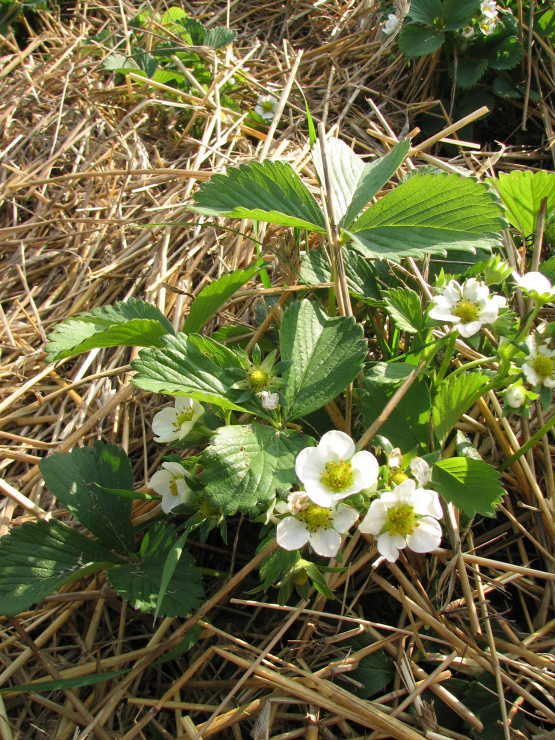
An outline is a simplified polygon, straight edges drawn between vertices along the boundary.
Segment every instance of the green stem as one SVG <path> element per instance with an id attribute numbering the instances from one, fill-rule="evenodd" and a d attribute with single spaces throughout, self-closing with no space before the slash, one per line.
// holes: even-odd
<path id="1" fill-rule="evenodd" d="M 437 387 L 443 380 L 450 364 L 453 356 L 455 345 L 458 335 L 458 331 L 452 331 L 449 336 L 449 337 L 444 358 L 437 376 L 434 382 L 434 386 Z"/>
<path id="2" fill-rule="evenodd" d="M 522 445 L 518 451 L 506 459 L 498 468 L 498 472 L 503 472 L 522 456 L 525 454 L 555 425 L 555 415 L 549 419 L 549 421 L 539 430 L 523 445 Z"/>
<path id="3" fill-rule="evenodd" d="M 529 317 L 524 327 L 521 331 L 518 336 L 517 341 L 521 341 L 527 338 L 529 334 L 533 324 L 542 306 L 537 302 Z"/>
<path id="4" fill-rule="evenodd" d="M 468 370 L 493 361 L 498 358 L 495 356 L 485 358 L 476 360 L 465 364 L 453 371 L 452 378 Z"/>

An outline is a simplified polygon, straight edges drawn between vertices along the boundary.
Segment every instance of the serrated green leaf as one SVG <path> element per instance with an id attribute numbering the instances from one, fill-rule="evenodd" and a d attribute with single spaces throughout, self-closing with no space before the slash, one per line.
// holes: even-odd
<path id="1" fill-rule="evenodd" d="M 487 53 L 488 64 L 491 69 L 500 70 L 507 70 L 512 69 L 518 65 L 522 56 L 522 47 L 519 38 L 515 35 L 511 35 L 500 40 L 492 46 L 488 48 Z"/>
<path id="2" fill-rule="evenodd" d="M 246 407 L 237 405 L 231 400 L 233 393 L 229 388 L 235 381 L 220 367 L 202 352 L 185 334 L 180 333 L 174 337 L 165 337 L 163 349 L 145 349 L 140 352 L 137 360 L 131 364 L 136 373 L 132 382 L 138 387 L 148 391 L 170 395 L 187 395 L 199 401 L 213 404 L 222 408 L 245 411 Z"/>
<path id="3" fill-rule="evenodd" d="M 130 298 L 125 302 L 118 302 L 114 305 L 97 308 L 91 312 L 80 314 L 59 324 L 49 336 L 45 349 L 47 353 L 47 361 L 52 362 L 97 348 L 116 346 L 162 346 L 161 337 L 167 334 L 175 334 L 172 325 L 155 306 L 134 298 Z"/>
<path id="4" fill-rule="evenodd" d="M 439 49 L 443 44 L 445 40 L 445 36 L 444 32 L 415 23 L 413 23 L 403 26 L 397 38 L 399 47 L 405 56 L 410 57 L 417 57 L 433 53 Z"/>
<path id="5" fill-rule="evenodd" d="M 262 163 L 254 162 L 234 168 L 229 168 L 225 175 L 214 174 L 210 181 L 201 185 L 194 197 L 195 205 L 186 206 L 191 210 L 213 217 L 222 216 L 237 218 L 244 218 L 272 223 L 304 228 L 322 233 L 326 232 L 324 216 L 316 201 L 289 164 L 285 162 L 266 160 Z"/>
<path id="6" fill-rule="evenodd" d="M 527 237 L 535 232 L 537 227 L 537 218 L 542 199 L 547 198 L 547 214 L 555 210 L 555 172 L 540 171 L 534 172 L 524 170 L 507 173 L 500 173 L 497 179 L 491 178 L 487 180 L 496 187 L 499 192 L 504 203 L 508 209 L 507 217 L 512 225 L 521 231 Z"/>
<path id="7" fill-rule="evenodd" d="M 422 300 L 416 292 L 407 288 L 397 288 L 393 289 L 389 289 L 383 296 L 388 311 L 399 329 L 411 333 L 416 333 L 422 329 L 424 322 L 424 317 L 422 307 Z"/>
<path id="8" fill-rule="evenodd" d="M 326 150 L 331 182 L 335 214 L 338 224 L 346 227 L 350 225 L 374 196 L 390 179 L 402 163 L 411 145 L 408 140 L 402 141 L 386 156 L 365 164 L 344 141 L 332 137 L 326 143 Z M 314 162 L 321 182 L 325 181 L 319 141 L 313 149 Z"/>
<path id="9" fill-rule="evenodd" d="M 159 83 L 167 85 L 172 82 L 176 82 L 181 86 L 185 81 L 185 77 L 179 73 L 173 70 L 157 69 L 152 76 L 152 80 Z"/>
<path id="10" fill-rule="evenodd" d="M 342 251 L 348 289 L 351 295 L 364 302 L 373 302 L 381 300 L 381 295 L 376 280 L 374 271 L 367 261 L 355 251 L 344 247 Z M 331 272 L 327 256 L 322 246 L 307 252 L 302 258 L 299 282 L 309 285 L 330 282 L 331 278 Z"/>
<path id="11" fill-rule="evenodd" d="M 421 450 L 428 450 L 428 426 L 431 404 L 429 391 L 425 382 L 417 380 L 411 385 L 406 393 L 378 431 L 378 435 L 387 438 L 393 447 L 399 447 L 404 454 L 417 447 Z M 367 421 L 372 422 L 378 417 L 392 397 L 396 389 L 393 385 L 382 384 L 365 377 L 360 395 L 359 409 Z"/>
<path id="12" fill-rule="evenodd" d="M 448 174 L 438 175 L 427 174 L 414 176 L 386 195 L 362 214 L 348 232 L 343 232 L 352 239 L 356 248 L 370 258 L 399 260 L 403 256 L 424 257 L 427 253 L 444 254 L 447 249 L 473 251 L 477 248 L 486 249 L 500 244 L 500 232 L 507 226 L 499 200 L 489 186 L 471 179 Z M 465 208 L 459 207 L 464 202 Z"/>
<path id="13" fill-rule="evenodd" d="M 282 375 L 287 385 L 283 393 L 289 404 L 286 410 L 288 420 L 299 418 L 319 409 L 332 400 L 354 380 L 362 368 L 367 349 L 362 327 L 351 317 L 328 317 L 319 307 L 307 300 L 292 303 L 284 313 L 280 334 L 281 359 L 293 363 Z"/>
<path id="14" fill-rule="evenodd" d="M 123 72 L 128 70 L 131 71 L 135 71 L 139 70 L 139 66 L 132 56 L 131 57 L 117 53 L 112 53 L 102 61 L 102 68 L 107 71 L 112 71 Z"/>
<path id="15" fill-rule="evenodd" d="M 490 517 L 495 517 L 495 505 L 500 502 L 505 492 L 500 484 L 500 474 L 490 465 L 480 460 L 466 457 L 462 458 L 451 458 L 439 461 L 433 465 L 431 481 L 434 487 L 448 502 L 452 502 L 456 507 L 463 510 L 468 517 L 473 517 L 476 513 Z"/>
<path id="16" fill-rule="evenodd" d="M 223 275 L 218 279 L 205 286 L 196 297 L 191 305 L 187 318 L 183 327 L 185 333 L 196 333 L 209 321 L 214 317 L 216 313 L 233 294 L 259 272 L 259 268 L 254 267 L 244 270 L 239 270 Z"/>
<path id="17" fill-rule="evenodd" d="M 269 426 L 254 423 L 250 425 L 235 425 L 218 428 L 204 457 L 205 471 L 203 475 L 204 493 L 214 507 L 221 507 L 225 514 L 237 511 L 246 512 L 260 503 L 267 503 L 275 496 L 278 489 L 287 490 L 297 482 L 295 471 L 295 459 L 301 450 L 310 445 L 311 439 L 292 430 L 277 430 Z"/>
<path id="18" fill-rule="evenodd" d="M 441 0 L 413 0 L 410 5 L 408 16 L 410 19 L 423 24 L 434 25 L 438 23 L 441 17 L 442 9 Z"/>
<path id="19" fill-rule="evenodd" d="M 259 568 L 261 584 L 265 591 L 278 582 L 284 574 L 292 568 L 297 559 L 297 551 L 288 551 L 278 547 L 263 560 Z M 275 535 L 273 533 L 271 539 L 274 539 Z M 269 544 L 268 540 L 265 544 Z"/>
<path id="20" fill-rule="evenodd" d="M 356 687 L 355 694 L 362 699 L 368 699 L 379 693 L 383 693 L 385 688 L 394 680 L 396 673 L 394 662 L 384 649 L 378 650 L 363 658 L 359 663 L 356 669 L 350 673 L 350 677 L 355 681 L 363 686 Z"/>
<path id="21" fill-rule="evenodd" d="M 150 527 L 142 542 L 140 554 L 137 558 L 137 562 L 121 565 L 108 571 L 108 579 L 113 588 L 136 609 L 145 612 L 149 612 L 155 609 L 161 585 L 165 563 L 174 543 L 174 533 L 165 523 L 159 522 Z M 200 605 L 203 594 L 201 575 L 190 553 L 184 551 L 179 559 L 161 604 L 159 614 L 166 617 L 185 617 Z"/>
<path id="22" fill-rule="evenodd" d="M 479 10 L 479 0 L 444 0 L 442 11 L 443 30 L 449 31 L 459 29 L 471 24 L 474 16 Z"/>
<path id="23" fill-rule="evenodd" d="M 448 376 L 441 384 L 438 391 L 433 400 L 432 417 L 435 436 L 440 446 L 444 443 L 451 430 L 460 418 L 481 396 L 481 392 L 489 381 L 488 377 L 478 372 L 453 376 Z"/>
<path id="24" fill-rule="evenodd" d="M 522 98 L 522 93 L 509 77 L 504 75 L 497 75 L 494 79 L 492 85 L 494 93 L 500 97 L 511 99 L 518 99 Z"/>
<path id="25" fill-rule="evenodd" d="M 123 450 L 117 446 L 97 441 L 94 447 L 75 448 L 70 452 L 60 452 L 43 459 L 39 467 L 48 488 L 58 501 L 74 515 L 78 521 L 108 547 L 124 553 L 132 550 L 134 543 L 134 535 L 131 520 L 132 500 L 115 495 L 104 489 L 118 489 L 131 490 L 133 485 L 131 463 Z"/>
<path id="26" fill-rule="evenodd" d="M 454 61 L 449 63 L 449 73 L 457 86 L 464 89 L 474 87 L 484 74 L 488 66 L 487 59 L 476 57 L 469 58 L 460 56 L 455 67 Z"/>
<path id="27" fill-rule="evenodd" d="M 185 16 L 175 17 L 173 19 L 176 25 L 176 29 L 190 45 L 198 46 L 205 45 L 206 29 L 202 23 L 193 18 Z"/>
<path id="28" fill-rule="evenodd" d="M 408 363 L 395 361 L 390 363 L 382 362 L 375 363 L 366 369 L 365 374 L 365 378 L 378 384 L 388 384 L 399 385 L 415 370 L 415 366 Z"/>
<path id="29" fill-rule="evenodd" d="M 0 614 L 4 616 L 16 615 L 55 591 L 60 586 L 85 567 L 95 563 L 99 564 L 97 569 L 103 569 L 119 561 L 111 552 L 100 543 L 92 540 L 79 532 L 56 520 L 25 523 L 20 527 L 13 527 L 9 534 L 0 539 L 0 559 L 2 566 L 0 573 Z"/>
<path id="30" fill-rule="evenodd" d="M 236 36 L 236 31 L 223 27 L 216 27 L 208 30 L 204 39 L 204 45 L 214 49 L 219 49 L 233 42 Z"/>

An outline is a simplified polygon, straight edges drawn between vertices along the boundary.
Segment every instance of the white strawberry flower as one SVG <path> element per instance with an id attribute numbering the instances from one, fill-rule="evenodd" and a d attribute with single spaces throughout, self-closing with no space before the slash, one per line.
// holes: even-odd
<path id="1" fill-rule="evenodd" d="M 162 469 L 156 472 L 149 481 L 149 487 L 162 496 L 161 507 L 164 512 L 168 513 L 175 507 L 188 501 L 194 492 L 188 485 L 185 479 L 191 476 L 183 467 L 182 465 L 176 462 L 163 462 Z"/>
<path id="2" fill-rule="evenodd" d="M 164 443 L 181 439 L 186 436 L 193 427 L 196 422 L 203 414 L 204 410 L 201 404 L 197 400 L 184 396 L 175 398 L 175 403 L 173 407 L 168 407 L 157 413 L 154 417 L 152 423 L 152 429 L 155 435 L 155 442 Z"/>
<path id="3" fill-rule="evenodd" d="M 491 17 L 484 15 L 479 22 L 479 26 L 480 30 L 484 36 L 488 36 L 493 34 L 498 24 L 497 16 Z"/>
<path id="4" fill-rule="evenodd" d="M 555 355 L 555 350 L 551 350 L 544 344 L 537 346 L 536 338 L 532 335 L 527 338 L 526 343 L 529 353 L 527 360 L 522 366 L 522 370 L 528 382 L 533 386 L 543 385 L 549 388 L 555 387 L 555 363 L 553 359 Z"/>
<path id="5" fill-rule="evenodd" d="M 254 110 L 256 114 L 267 120 L 272 120 L 274 116 L 278 101 L 274 96 L 269 94 L 259 96 Z"/>
<path id="6" fill-rule="evenodd" d="M 384 492 L 379 499 L 373 501 L 367 514 L 358 527 L 361 532 L 373 535 L 377 540 L 378 551 L 389 561 L 393 562 L 398 558 L 400 549 L 407 547 L 416 552 L 421 553 L 433 551 L 439 546 L 442 536 L 442 530 L 438 521 L 443 515 L 438 494 L 434 491 L 422 488 L 416 488 L 415 480 L 409 479 L 396 486 L 391 492 Z"/>
<path id="7" fill-rule="evenodd" d="M 401 22 L 401 19 L 397 15 L 390 13 L 388 17 L 384 23 L 382 30 L 384 34 L 388 35 L 392 35 L 398 28 Z"/>
<path id="8" fill-rule="evenodd" d="M 344 504 L 340 504 L 336 507 L 321 507 L 311 501 L 304 492 L 294 492 L 288 496 L 289 510 L 294 514 L 283 519 L 277 524 L 276 537 L 278 545 L 284 549 L 290 551 L 297 550 L 309 542 L 316 554 L 326 557 L 334 557 L 338 552 L 341 542 L 341 535 L 347 531 L 357 520 L 359 516 L 355 509 Z"/>
<path id="9" fill-rule="evenodd" d="M 488 18 L 492 19 L 497 17 L 498 13 L 498 8 L 497 3 L 493 0 L 482 0 L 480 7 L 482 14 Z"/>
<path id="10" fill-rule="evenodd" d="M 472 336 L 480 330 L 482 325 L 494 322 L 498 316 L 499 308 L 506 306 L 506 298 L 496 295 L 490 297 L 488 287 L 482 282 L 478 281 L 474 278 L 470 278 L 461 285 L 455 280 L 450 281 L 444 291 L 433 299 L 433 306 L 429 313 L 430 318 L 445 322 L 453 323 L 463 337 L 467 338 Z"/>
<path id="11" fill-rule="evenodd" d="M 461 34 L 463 37 L 468 39 L 473 37 L 475 34 L 475 30 L 473 26 L 469 25 L 470 26 L 466 26 L 462 29 Z"/>
<path id="12" fill-rule="evenodd" d="M 532 271 L 525 273 L 522 277 L 514 270 L 512 277 L 520 288 L 522 290 L 532 298 L 542 303 L 548 303 L 555 299 L 555 289 L 547 277 L 540 272 L 536 271 Z"/>
<path id="13" fill-rule="evenodd" d="M 322 507 L 330 507 L 340 500 L 365 489 L 373 489 L 377 482 L 379 471 L 379 465 L 374 455 L 367 451 L 355 452 L 354 441 L 342 431 L 332 430 L 323 435 L 317 447 L 304 448 L 296 458 L 295 468 L 297 476 L 303 484 L 307 494 L 314 503 Z"/>

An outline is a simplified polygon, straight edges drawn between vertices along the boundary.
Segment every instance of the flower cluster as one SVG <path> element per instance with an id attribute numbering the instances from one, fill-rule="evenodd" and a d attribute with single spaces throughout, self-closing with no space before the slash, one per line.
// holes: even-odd
<path id="1" fill-rule="evenodd" d="M 355 445 L 349 436 L 339 431 L 330 431 L 323 435 L 317 447 L 306 448 L 297 456 L 295 470 L 305 490 L 290 493 L 287 503 L 289 515 L 278 522 L 276 536 L 278 544 L 286 550 L 295 550 L 309 543 L 317 554 L 326 557 L 334 557 L 339 549 L 342 535 L 355 524 L 359 517 L 358 509 L 341 502 L 347 497 L 361 493 L 365 496 L 376 493 L 379 475 L 379 465 L 374 455 L 366 451 L 355 452 Z M 434 491 L 416 487 L 415 481 L 403 473 L 403 480 L 390 491 L 385 491 L 373 501 L 359 528 L 361 532 L 373 535 L 376 539 L 379 552 L 389 561 L 397 560 L 400 549 L 407 547 L 416 552 L 428 552 L 437 548 L 441 540 L 442 531 L 438 521 L 442 516 L 438 494 Z M 420 482 L 430 480 L 430 468 L 422 458 L 412 458 L 410 472 Z M 389 467 L 399 461 L 393 454 L 389 461 Z"/>
<path id="2" fill-rule="evenodd" d="M 480 14 L 475 20 L 475 24 L 464 27 L 461 32 L 462 37 L 468 39 L 474 37 L 477 29 L 485 36 L 489 36 L 494 33 L 499 23 L 498 15 L 499 11 L 495 0 L 482 0 L 480 7 Z"/>

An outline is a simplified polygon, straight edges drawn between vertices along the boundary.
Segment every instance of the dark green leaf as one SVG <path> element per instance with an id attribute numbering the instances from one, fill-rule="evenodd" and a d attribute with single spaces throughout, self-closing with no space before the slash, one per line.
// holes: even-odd
<path id="1" fill-rule="evenodd" d="M 499 74 L 494 78 L 492 86 L 495 94 L 501 97 L 511 99 L 518 99 L 522 98 L 522 93 L 509 77 L 504 75 Z"/>
<path id="2" fill-rule="evenodd" d="M 445 40 L 445 36 L 444 32 L 439 31 L 434 28 L 430 28 L 414 23 L 403 26 L 397 38 L 399 47 L 405 56 L 410 57 L 417 57 L 433 53 L 441 47 Z"/>
<path id="3" fill-rule="evenodd" d="M 194 197 L 195 204 L 188 207 L 189 209 L 212 217 L 221 216 L 248 219 L 304 228 L 325 234 L 325 222 L 323 213 L 312 195 L 288 163 L 279 161 L 266 160 L 262 163 L 254 162 L 234 168 L 228 168 L 226 175 L 214 174 L 210 181 L 201 185 Z"/>
<path id="4" fill-rule="evenodd" d="M 391 684 L 396 674 L 395 665 L 391 657 L 382 649 L 370 654 L 362 659 L 356 669 L 349 674 L 352 679 L 362 685 L 362 689 L 357 687 L 356 694 L 360 699 L 368 699 L 378 694 L 382 694 L 387 686 Z"/>
<path id="5" fill-rule="evenodd" d="M 389 363 L 382 362 L 376 363 L 369 367 L 365 372 L 365 377 L 374 382 L 380 384 L 387 384 L 400 385 L 409 376 L 411 372 L 415 370 L 415 366 L 407 363 L 397 361 Z"/>
<path id="6" fill-rule="evenodd" d="M 470 58 L 459 56 L 456 66 L 452 61 L 449 66 L 449 72 L 452 78 L 455 82 L 457 86 L 464 89 L 474 87 L 484 74 L 488 66 L 488 62 L 485 58 L 474 57 Z"/>
<path id="7" fill-rule="evenodd" d="M 218 428 L 204 457 L 205 471 L 203 475 L 204 493 L 213 506 L 222 508 L 225 513 L 240 511 L 247 512 L 259 503 L 266 504 L 275 496 L 278 489 L 287 490 L 297 482 L 295 471 L 295 460 L 300 451 L 310 445 L 310 439 L 293 430 L 277 430 L 271 427 L 255 423 L 251 425 L 237 425 Z"/>
<path id="8" fill-rule="evenodd" d="M 138 562 L 122 565 L 108 571 L 108 579 L 113 588 L 135 608 L 147 612 L 155 610 L 161 586 L 165 563 L 174 543 L 174 535 L 165 523 L 155 523 L 148 531 L 142 543 Z M 181 555 L 167 589 L 159 611 L 161 615 L 168 617 L 184 617 L 198 607 L 203 595 L 203 591 L 200 572 L 194 563 L 192 556 L 186 550 Z"/>
<path id="9" fill-rule="evenodd" d="M 443 30 L 449 31 L 459 29 L 471 24 L 474 16 L 479 10 L 479 0 L 444 0 L 442 12 Z"/>
<path id="10" fill-rule="evenodd" d="M 344 262 L 348 288 L 351 295 L 364 302 L 378 302 L 381 298 L 373 269 L 363 257 L 352 249 L 342 248 L 342 254 Z M 327 256 L 322 246 L 309 251 L 303 256 L 299 278 L 299 283 L 304 283 L 308 285 L 331 282 L 331 272 Z"/>
<path id="11" fill-rule="evenodd" d="M 133 549 L 134 539 L 133 528 L 131 522 L 132 500 L 115 495 L 104 489 L 132 489 L 133 481 L 130 461 L 120 447 L 97 441 L 94 447 L 76 447 L 70 452 L 60 452 L 43 459 L 39 467 L 48 488 L 58 501 L 74 515 L 78 521 L 107 546 L 121 552 L 128 552 Z"/>
<path id="12" fill-rule="evenodd" d="M 428 450 L 428 427 L 431 402 L 426 382 L 417 380 L 413 383 L 378 431 L 379 435 L 387 438 L 393 447 L 399 447 L 403 453 L 409 452 L 417 447 L 421 450 Z M 367 421 L 371 423 L 378 417 L 392 397 L 396 389 L 393 385 L 384 384 L 365 378 L 363 382 L 363 388 L 360 392 L 360 398 L 359 409 Z"/>
<path id="13" fill-rule="evenodd" d="M 97 348 L 116 346 L 162 346 L 161 337 L 167 334 L 175 334 L 172 325 L 156 307 L 135 298 L 130 298 L 125 302 L 118 302 L 113 306 L 107 306 L 94 309 L 93 312 L 80 314 L 59 324 L 49 336 L 45 349 L 48 354 L 47 361 L 52 362 Z"/>
<path id="14" fill-rule="evenodd" d="M 489 381 L 488 377 L 478 372 L 466 373 L 456 376 L 448 376 L 442 383 L 433 401 L 432 418 L 434 426 L 434 434 L 440 446 L 444 443 L 451 430 L 461 417 L 480 397 L 484 388 Z"/>
<path id="15" fill-rule="evenodd" d="M 55 591 L 57 587 L 70 580 L 84 568 L 94 563 L 98 564 L 96 570 L 102 570 L 119 561 L 112 553 L 101 544 L 88 538 L 79 532 L 56 520 L 25 523 L 20 527 L 13 527 L 9 534 L 0 539 L 0 559 L 2 566 L 0 573 L 0 614 L 5 616 L 16 615 Z M 95 569 L 88 568 L 91 573 Z"/>
<path id="16" fill-rule="evenodd" d="M 289 405 L 286 411 L 289 419 L 302 417 L 320 408 L 333 399 L 354 380 L 362 368 L 367 349 L 362 327 L 351 317 L 328 317 L 318 306 L 306 300 L 292 303 L 284 313 L 280 334 L 281 359 L 293 364 L 282 374 L 287 384 L 284 393 Z"/>
<path id="17" fill-rule="evenodd" d="M 436 462 L 432 468 L 432 485 L 447 501 L 451 502 L 458 508 L 463 510 L 468 517 L 473 517 L 476 513 L 491 517 L 495 517 L 495 505 L 500 502 L 505 492 L 500 484 L 500 474 L 490 465 L 480 460 L 466 457 L 462 458 L 451 458 Z"/>
<path id="18" fill-rule="evenodd" d="M 236 31 L 223 27 L 216 27 L 208 30 L 204 39 L 204 45 L 214 49 L 220 49 L 233 42 L 236 36 Z"/>
<path id="19" fill-rule="evenodd" d="M 214 317 L 216 313 L 234 293 L 258 273 L 259 268 L 255 267 L 245 270 L 240 270 L 225 274 L 218 279 L 205 286 L 196 297 L 191 305 L 187 318 L 183 327 L 184 333 L 192 333 L 197 332 L 209 321 Z"/>
<path id="20" fill-rule="evenodd" d="M 488 50 L 488 64 L 490 68 L 497 70 L 507 70 L 512 69 L 518 65 L 522 56 L 522 46 L 517 36 L 509 36 L 502 39 Z"/>
<path id="21" fill-rule="evenodd" d="M 431 25 L 436 25 L 441 17 L 442 9 L 441 0 L 413 0 L 410 5 L 409 13 L 407 17 L 419 23 Z"/>
<path id="22" fill-rule="evenodd" d="M 176 22 L 176 26 L 179 32 L 187 42 L 194 46 L 202 46 L 205 42 L 206 31 L 204 25 L 200 22 L 193 18 L 184 16 L 179 18 L 173 18 Z"/>

